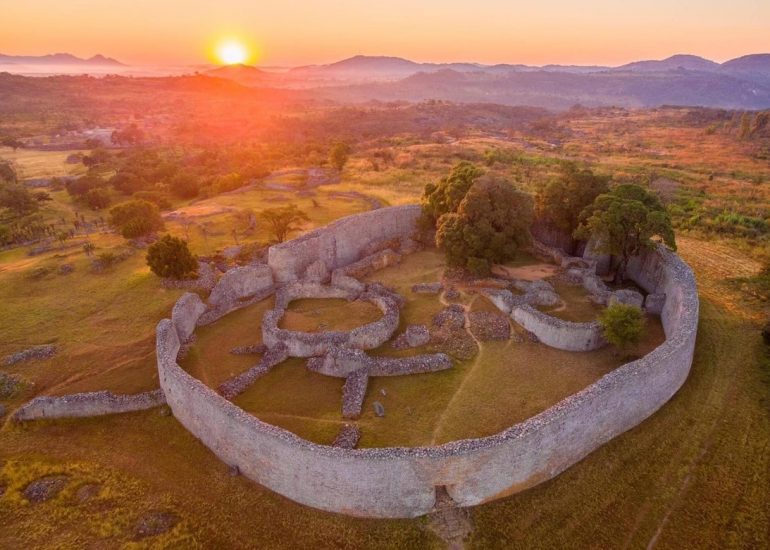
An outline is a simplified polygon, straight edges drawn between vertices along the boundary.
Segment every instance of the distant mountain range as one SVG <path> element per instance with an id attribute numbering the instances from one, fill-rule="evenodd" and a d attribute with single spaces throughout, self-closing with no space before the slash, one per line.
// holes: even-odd
<path id="1" fill-rule="evenodd" d="M 68 53 L 57 53 L 39 56 L 24 56 L 0 54 L 0 65 L 65 65 L 70 66 L 74 65 L 91 66 L 125 66 L 124 64 L 116 60 L 99 54 L 87 59 L 80 58 Z"/>
<path id="2" fill-rule="evenodd" d="M 617 67 L 557 65 L 539 67 L 506 64 L 488 65 L 473 63 L 420 63 L 396 57 L 357 56 L 327 65 L 304 66 L 278 72 L 247 66 L 230 66 L 208 70 L 205 74 L 235 81 L 246 86 L 261 88 L 302 88 L 312 90 L 316 97 L 340 102 L 445 100 L 470 103 L 497 103 L 507 105 L 525 105 L 561 109 L 578 103 L 588 106 L 611 105 L 634 107 L 652 107 L 666 104 L 716 107 L 735 109 L 770 109 L 770 54 L 754 54 L 731 60 L 721 64 L 694 55 L 677 55 L 661 60 L 638 61 Z"/>

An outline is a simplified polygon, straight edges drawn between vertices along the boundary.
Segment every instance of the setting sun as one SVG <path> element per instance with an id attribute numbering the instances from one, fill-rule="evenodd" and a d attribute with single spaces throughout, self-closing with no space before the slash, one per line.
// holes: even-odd
<path id="1" fill-rule="evenodd" d="M 248 57 L 248 52 L 246 47 L 241 43 L 230 39 L 229 41 L 223 42 L 217 47 L 217 56 L 222 63 L 228 65 L 245 63 Z"/>

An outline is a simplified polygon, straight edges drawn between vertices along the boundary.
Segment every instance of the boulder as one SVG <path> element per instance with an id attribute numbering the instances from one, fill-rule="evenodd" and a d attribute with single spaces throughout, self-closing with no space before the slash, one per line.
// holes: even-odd
<path id="1" fill-rule="evenodd" d="M 664 293 L 648 294 L 644 302 L 644 307 L 647 312 L 651 314 L 660 315 L 662 312 L 666 300 L 666 296 Z"/>
<path id="2" fill-rule="evenodd" d="M 209 304 L 216 307 L 220 307 L 235 303 L 240 300 L 250 297 L 273 286 L 273 277 L 271 269 L 265 265 L 250 265 L 232 269 L 225 273 L 213 289 L 209 298 Z"/>
<path id="3" fill-rule="evenodd" d="M 326 264 L 323 260 L 317 260 L 309 265 L 306 269 L 303 278 L 303 280 L 310 282 L 325 283 L 329 281 L 330 277 L 330 272 Z"/>
<path id="4" fill-rule="evenodd" d="M 183 343 L 188 341 L 192 335 L 198 320 L 206 309 L 206 306 L 198 295 L 193 293 L 188 292 L 181 296 L 175 304 L 172 310 L 172 321 L 180 341 Z"/>
<path id="5" fill-rule="evenodd" d="M 641 293 L 631 289 L 622 289 L 613 292 L 609 299 L 608 305 L 618 304 L 617 303 L 635 306 L 641 308 L 644 302 L 644 298 Z"/>

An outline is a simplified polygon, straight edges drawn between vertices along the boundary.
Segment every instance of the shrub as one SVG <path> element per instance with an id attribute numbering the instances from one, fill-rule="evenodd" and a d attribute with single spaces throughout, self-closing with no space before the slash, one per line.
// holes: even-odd
<path id="1" fill-rule="evenodd" d="M 198 196 L 200 189 L 199 181 L 197 177 L 187 172 L 181 172 L 172 178 L 169 186 L 171 193 L 180 198 L 185 199 L 189 199 Z"/>
<path id="2" fill-rule="evenodd" d="M 152 244 L 148 249 L 146 257 L 147 264 L 153 273 L 163 278 L 182 279 L 194 273 L 197 269 L 198 265 L 196 260 L 189 250 L 187 243 L 183 240 L 169 235 L 165 235 L 159 240 Z"/>
<path id="3" fill-rule="evenodd" d="M 599 322 L 602 326 L 604 338 L 611 344 L 624 351 L 630 347 L 638 344 L 644 333 L 646 325 L 646 319 L 642 311 L 639 307 L 632 305 L 617 303 L 606 308 L 599 316 Z"/>
<path id="4" fill-rule="evenodd" d="M 26 187 L 16 184 L 0 184 L 0 207 L 4 207 L 10 210 L 19 216 L 25 216 L 38 210 L 39 203 Z"/>
<path id="5" fill-rule="evenodd" d="M 338 142 L 333 144 L 329 152 L 329 161 L 331 165 L 339 171 L 343 169 L 348 160 L 351 150 L 350 146 L 343 142 Z"/>
<path id="6" fill-rule="evenodd" d="M 109 193 L 106 189 L 95 188 L 97 189 L 92 189 L 85 194 L 85 201 L 89 208 L 93 210 L 100 210 L 107 207 L 111 202 Z"/>
<path id="7" fill-rule="evenodd" d="M 116 206 L 110 210 L 110 224 L 115 230 L 119 231 L 124 238 L 130 239 L 140 237 L 154 232 L 163 229 L 164 225 L 158 208 L 156 205 L 144 200 L 132 200 Z"/>

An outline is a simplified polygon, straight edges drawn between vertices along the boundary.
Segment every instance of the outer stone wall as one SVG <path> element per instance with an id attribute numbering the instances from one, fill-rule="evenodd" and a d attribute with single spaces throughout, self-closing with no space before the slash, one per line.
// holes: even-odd
<path id="1" fill-rule="evenodd" d="M 555 476 L 609 440 L 640 423 L 667 402 L 686 380 L 692 361 L 698 321 L 698 298 L 692 271 L 675 255 L 661 248 L 631 263 L 628 273 L 651 293 L 666 294 L 661 317 L 667 340 L 642 359 L 624 365 L 538 415 L 491 437 L 458 441 L 436 447 L 349 449 L 313 444 L 285 430 L 257 420 L 185 372 L 174 361 L 181 343 L 171 320 L 162 320 L 157 327 L 157 354 L 160 384 L 177 419 L 227 464 L 236 465 L 247 477 L 296 501 L 325 510 L 361 516 L 407 517 L 425 514 L 435 505 L 436 486 L 445 486 L 450 497 L 459 505 L 475 505 L 521 491 Z M 366 238 L 352 238 L 352 244 L 329 241 L 335 248 L 330 251 L 319 245 L 325 234 L 321 230 L 313 237 L 271 253 L 271 264 L 277 271 L 279 280 L 290 280 L 323 254 L 337 267 L 350 260 Z M 375 224 L 373 217 L 360 225 L 349 220 L 332 231 L 335 235 L 342 227 L 369 227 L 369 240 Z M 293 260 L 289 250 L 301 253 Z M 416 219 L 417 209 L 408 214 Z"/>
<path id="2" fill-rule="evenodd" d="M 293 240 L 270 247 L 268 255 L 268 264 L 272 269 L 277 284 L 294 281 L 300 279 L 309 265 L 321 259 L 331 271 L 358 261 L 365 253 L 371 243 L 389 239 L 410 237 L 414 230 L 416 221 L 420 215 L 420 208 L 417 204 L 379 209 L 343 218 L 323 228 L 318 229 Z"/>

